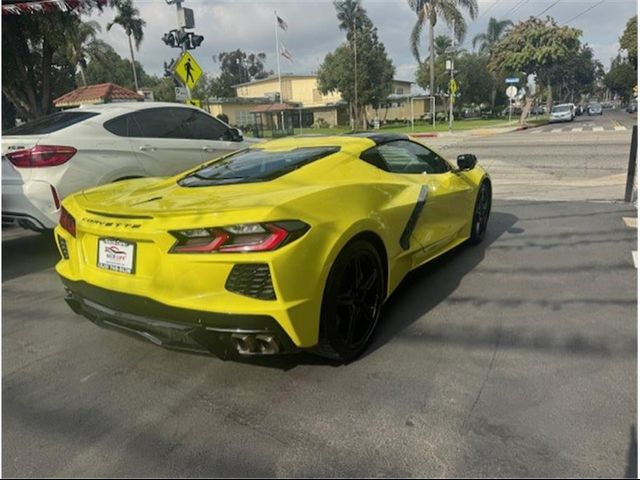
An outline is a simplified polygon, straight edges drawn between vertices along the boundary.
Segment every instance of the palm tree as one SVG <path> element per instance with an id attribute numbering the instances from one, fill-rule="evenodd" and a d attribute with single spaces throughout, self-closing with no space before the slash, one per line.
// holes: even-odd
<path id="1" fill-rule="evenodd" d="M 411 34 L 410 39 L 410 43 L 413 55 L 420 64 L 421 61 L 418 48 L 421 33 L 425 23 L 429 24 L 430 73 L 430 91 L 434 93 L 435 79 L 435 49 L 434 30 L 438 16 L 442 17 L 447 25 L 455 29 L 456 38 L 460 41 L 464 36 L 466 32 L 466 23 L 461 9 L 466 10 L 472 19 L 476 18 L 478 11 L 477 0 L 408 0 L 409 5 L 418 17 Z"/>
<path id="2" fill-rule="evenodd" d="M 446 49 L 452 46 L 452 39 L 444 35 L 440 35 L 435 38 L 434 42 L 434 46 L 437 57 L 443 55 L 446 51 Z"/>
<path id="3" fill-rule="evenodd" d="M 491 50 L 498 42 L 511 26 L 513 26 L 513 22 L 509 20 L 498 21 L 497 19 L 492 17 L 489 21 L 486 33 L 482 33 L 475 36 L 473 40 L 473 48 L 475 48 L 478 43 L 480 44 L 479 53 L 482 54 L 489 54 Z"/>
<path id="4" fill-rule="evenodd" d="M 473 40 L 473 48 L 475 48 L 478 43 L 480 44 L 479 53 L 482 54 L 490 54 L 492 49 L 500 40 L 513 24 L 510 20 L 499 21 L 493 17 L 489 20 L 486 33 L 482 33 L 475 36 Z M 496 72 L 492 73 L 493 81 L 493 86 L 491 94 L 492 104 L 492 108 L 495 107 L 495 100 L 497 92 L 497 84 L 498 80 Z"/>
<path id="5" fill-rule="evenodd" d="M 115 5 L 118 11 L 118 13 L 113 20 L 107 26 L 107 32 L 116 24 L 120 25 L 125 31 L 128 38 L 130 50 L 133 75 L 136 92 L 139 88 L 138 81 L 136 72 L 134 55 L 131 37 L 133 36 L 137 51 L 143 38 L 143 29 L 146 25 L 145 21 L 139 17 L 139 10 L 133 7 L 132 0 L 116 0 Z"/>
<path id="6" fill-rule="evenodd" d="M 96 38 L 96 33 L 102 31 L 99 23 L 95 21 L 79 22 L 77 28 L 68 30 L 68 53 L 71 63 L 80 67 L 80 73 L 84 87 L 87 86 L 84 70 L 87 64 L 86 61 L 87 57 L 93 58 L 95 56 L 99 55 L 99 51 L 94 44 L 99 41 Z"/>
<path id="7" fill-rule="evenodd" d="M 351 113 L 353 121 L 353 128 L 356 129 L 360 122 L 361 114 L 358 103 L 358 71 L 357 32 L 373 28 L 373 25 L 362 6 L 360 0 L 338 0 L 333 2 L 337 13 L 339 29 L 347 32 L 347 40 L 354 54 L 354 101 L 351 107 Z"/>

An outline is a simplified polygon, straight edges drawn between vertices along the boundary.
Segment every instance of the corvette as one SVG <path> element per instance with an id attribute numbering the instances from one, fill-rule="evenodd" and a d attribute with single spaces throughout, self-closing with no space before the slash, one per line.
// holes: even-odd
<path id="1" fill-rule="evenodd" d="M 474 154 L 460 155 L 454 165 L 427 147 L 404 135 L 374 133 L 339 136 L 290 137 L 259 144 L 217 159 L 174 177 L 128 180 L 80 192 L 65 198 L 55 236 L 62 259 L 55 267 L 66 288 L 68 306 L 100 326 L 116 329 L 169 348 L 214 354 L 222 358 L 295 352 L 304 349 L 345 363 L 364 352 L 380 319 L 382 305 L 409 272 L 465 242 L 480 243 L 485 234 L 491 207 L 491 181 L 486 171 L 478 166 Z"/>

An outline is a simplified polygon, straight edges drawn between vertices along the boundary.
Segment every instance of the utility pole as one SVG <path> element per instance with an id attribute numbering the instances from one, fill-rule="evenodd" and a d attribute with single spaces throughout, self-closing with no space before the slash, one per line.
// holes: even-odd
<path id="1" fill-rule="evenodd" d="M 358 75 L 357 52 L 357 32 L 356 19 L 354 16 L 353 23 L 353 33 L 354 55 L 354 130 L 358 129 L 357 128 L 358 118 Z"/>
<path id="2" fill-rule="evenodd" d="M 449 125 L 449 129 L 451 132 L 453 125 L 453 108 L 454 96 L 455 94 L 452 87 L 454 83 L 454 67 L 455 45 L 455 21 L 453 21 L 452 28 L 452 56 L 450 62 L 450 86 L 449 90 L 450 92 Z"/>
<path id="3" fill-rule="evenodd" d="M 185 28 L 184 25 L 181 25 L 181 19 L 184 18 L 184 10 L 182 6 L 182 0 L 175 0 L 176 5 L 177 9 L 177 24 L 179 28 L 180 33 L 184 36 L 185 32 Z M 187 93 L 188 99 L 191 100 L 192 98 L 191 90 L 186 84 L 185 86 Z M 181 49 L 183 53 L 187 51 L 187 43 L 183 42 L 181 45 Z"/>

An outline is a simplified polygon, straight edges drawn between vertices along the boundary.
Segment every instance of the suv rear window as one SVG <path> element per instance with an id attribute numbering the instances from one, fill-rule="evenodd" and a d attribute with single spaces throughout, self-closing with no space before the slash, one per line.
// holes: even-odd
<path id="1" fill-rule="evenodd" d="M 248 149 L 237 152 L 208 164 L 183 178 L 178 182 L 180 186 L 190 187 L 258 182 L 271 180 L 286 174 L 303 166 L 339 151 L 340 147 L 311 147 L 307 148 L 298 148 L 286 151 L 268 151 L 261 149 Z"/>
<path id="2" fill-rule="evenodd" d="M 58 112 L 13 128 L 2 133 L 5 135 L 35 135 L 52 133 L 63 129 L 87 119 L 98 115 L 98 113 L 92 112 Z"/>

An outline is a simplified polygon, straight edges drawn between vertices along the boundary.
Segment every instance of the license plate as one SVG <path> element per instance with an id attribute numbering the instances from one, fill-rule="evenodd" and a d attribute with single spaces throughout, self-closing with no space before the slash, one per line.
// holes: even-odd
<path id="1" fill-rule="evenodd" d="M 135 273 L 135 250 L 136 244 L 115 239 L 101 238 L 98 242 L 98 259 L 97 266 L 102 268 L 119 272 L 132 274 Z"/>

